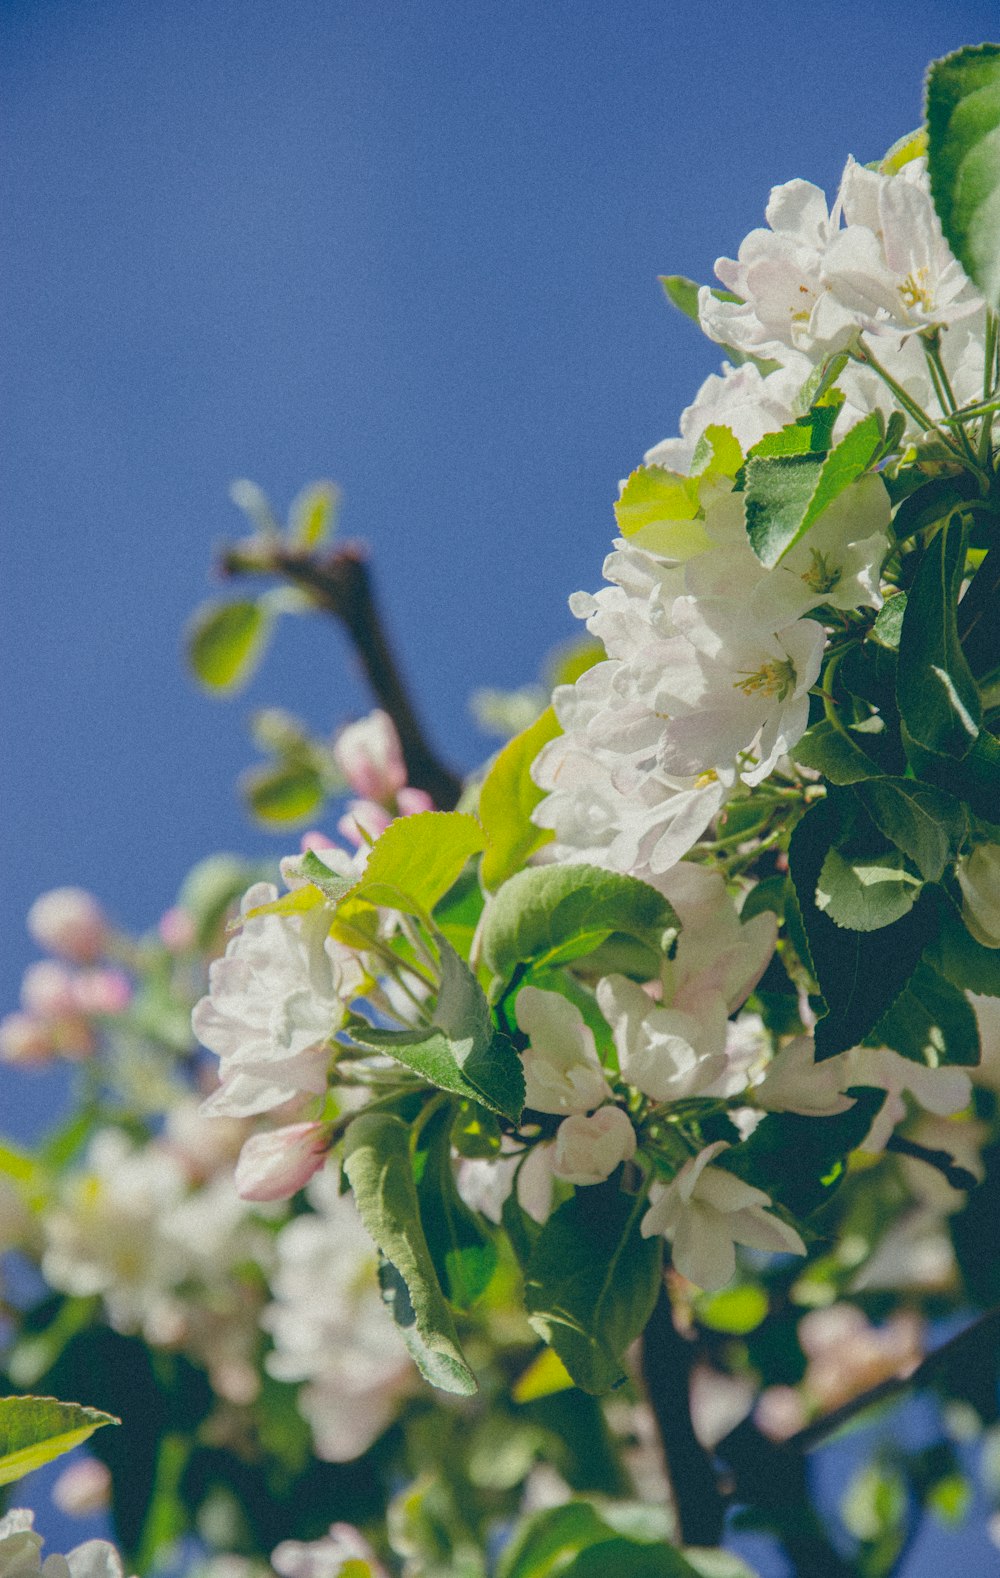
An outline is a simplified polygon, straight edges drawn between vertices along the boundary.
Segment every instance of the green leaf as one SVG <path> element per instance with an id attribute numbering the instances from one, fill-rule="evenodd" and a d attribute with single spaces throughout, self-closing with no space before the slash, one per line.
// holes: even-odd
<path id="1" fill-rule="evenodd" d="M 301 857 L 298 868 L 314 887 L 318 888 L 328 902 L 337 903 L 356 885 L 356 877 L 338 877 L 324 861 L 312 850 L 307 850 Z"/>
<path id="2" fill-rule="evenodd" d="M 725 1288 L 719 1292 L 701 1295 L 696 1302 L 695 1312 L 698 1322 L 709 1329 L 733 1335 L 745 1335 L 757 1328 L 767 1316 L 769 1309 L 769 1300 L 766 1292 L 754 1283 Z"/>
<path id="3" fill-rule="evenodd" d="M 886 600 L 876 618 L 871 631 L 872 639 L 891 651 L 898 651 L 907 600 L 906 592 L 897 592 Z"/>
<path id="4" fill-rule="evenodd" d="M 886 777 L 870 779 L 855 786 L 855 791 L 877 828 L 898 847 L 917 867 L 922 877 L 929 882 L 938 882 L 958 853 L 968 829 L 967 813 L 961 803 L 946 791 L 913 779 Z"/>
<path id="5" fill-rule="evenodd" d="M 847 785 L 877 777 L 881 770 L 878 764 L 844 731 L 828 720 L 822 719 L 805 733 L 791 752 L 794 759 L 802 765 L 820 773 L 834 785 Z"/>
<path id="6" fill-rule="evenodd" d="M 932 196 L 947 241 L 966 272 L 994 308 L 1000 307 L 1000 45 L 989 43 L 956 51 L 931 65 L 927 88 L 928 164 Z"/>
<path id="7" fill-rule="evenodd" d="M 866 1040 L 872 1046 L 889 1046 L 911 1060 L 933 1067 L 944 1065 L 976 1066 L 980 1061 L 981 1051 L 977 1017 L 965 994 L 924 960 L 918 966 L 906 987 Z"/>
<path id="8" fill-rule="evenodd" d="M 187 632 L 187 651 L 189 663 L 196 678 L 212 691 L 235 691 L 249 680 L 263 655 L 271 629 L 271 617 L 262 601 L 241 600 L 233 602 L 214 602 L 203 605 L 193 616 Z"/>
<path id="9" fill-rule="evenodd" d="M 818 908 L 840 927 L 859 932 L 872 932 L 893 924 L 910 911 L 922 886 L 921 879 L 907 870 L 902 851 L 891 850 L 875 855 L 846 855 L 833 846 L 827 853 L 818 880 L 815 897 Z"/>
<path id="10" fill-rule="evenodd" d="M 621 1356 L 646 1325 L 656 1300 L 662 1275 L 662 1242 L 659 1236 L 642 1238 L 639 1225 L 648 1205 L 644 1192 L 632 1196 L 624 1193 L 615 1174 L 603 1185 L 580 1188 L 545 1223 L 534 1245 L 525 1274 L 525 1300 L 531 1326 L 556 1350 L 576 1384 L 587 1392 L 600 1395 L 626 1380 Z"/>
<path id="11" fill-rule="evenodd" d="M 505 1548 L 498 1567 L 498 1578 L 546 1578 L 550 1574 L 562 1571 L 565 1560 L 589 1546 L 613 1538 L 613 1532 L 590 1503 L 582 1502 L 569 1502 L 556 1507 L 542 1509 L 523 1522 Z"/>
<path id="12" fill-rule="evenodd" d="M 352 905 L 356 901 L 372 906 L 392 908 L 417 917 L 427 917 L 457 880 L 469 859 L 485 849 L 484 830 L 475 816 L 458 812 L 421 812 L 414 815 L 396 818 L 385 830 L 372 847 L 364 873 L 346 902 Z"/>
<path id="13" fill-rule="evenodd" d="M 453 1307 L 463 1312 L 471 1310 L 482 1296 L 492 1278 L 498 1262 L 496 1249 L 477 1218 L 460 1197 L 455 1184 L 451 1153 L 452 1109 L 444 1107 L 429 1120 L 421 1134 L 417 1157 L 423 1164 L 417 1187 L 421 1220 L 428 1247 L 444 1292 Z"/>
<path id="14" fill-rule="evenodd" d="M 1000 997 L 1000 949 L 986 948 L 969 934 L 958 912 L 949 900 L 945 899 L 940 904 L 940 930 L 928 948 L 926 956 L 928 962 L 952 984 L 964 991 Z"/>
<path id="15" fill-rule="evenodd" d="M 670 904 L 654 889 L 636 879 L 581 864 L 531 868 L 517 874 L 501 887 L 487 907 L 482 932 L 482 959 L 496 978 L 494 991 L 529 966 L 541 969 L 586 956 L 613 936 L 622 935 L 658 950 L 679 931 L 679 921 Z"/>
<path id="16" fill-rule="evenodd" d="M 641 466 L 630 474 L 614 507 L 619 530 L 625 538 L 634 540 L 641 547 L 674 559 L 685 559 L 710 547 L 711 542 L 700 519 L 699 479 L 675 473 L 658 466 Z"/>
<path id="17" fill-rule="evenodd" d="M 773 453 L 769 455 L 752 452 L 746 466 L 746 518 L 748 535 L 756 555 L 767 568 L 774 567 L 843 492 L 867 470 L 879 453 L 884 435 L 880 414 L 872 413 L 854 426 L 825 458 L 811 453 Z"/>
<path id="18" fill-rule="evenodd" d="M 718 1164 L 768 1193 L 772 1200 L 800 1220 L 820 1207 L 843 1178 L 845 1158 L 863 1142 L 886 1097 L 882 1089 L 860 1087 L 849 1090 L 855 1104 L 845 1112 L 816 1118 L 792 1113 L 767 1113 L 746 1141 L 728 1151 Z"/>
<path id="19" fill-rule="evenodd" d="M 321 481 L 309 485 L 299 493 L 290 508 L 288 538 L 294 546 L 311 549 L 319 546 L 329 539 L 335 526 L 337 508 L 340 500 L 340 490 L 330 481 Z"/>
<path id="20" fill-rule="evenodd" d="M 817 1053 L 820 1060 L 858 1045 L 895 1000 L 911 976 L 924 949 L 936 931 L 935 906 L 927 893 L 922 896 L 907 915 L 876 933 L 858 932 L 839 927 L 815 905 L 815 894 L 828 852 L 844 836 L 843 791 L 835 790 L 811 807 L 795 828 L 789 846 L 790 869 L 810 958 L 804 961 L 811 969 L 827 1007 L 814 1030 Z"/>
<path id="21" fill-rule="evenodd" d="M 930 754 L 960 759 L 969 753 L 981 730 L 981 706 L 978 688 L 964 656 L 957 631 L 956 612 L 965 563 L 965 528 L 958 516 L 951 516 L 940 528 L 925 551 L 909 594 L 901 631 L 896 685 L 898 706 L 910 742 Z"/>
<path id="22" fill-rule="evenodd" d="M 531 777 L 530 768 L 543 746 L 561 732 L 554 710 L 549 706 L 535 722 L 511 740 L 496 757 L 481 787 L 477 812 L 487 837 L 487 846 L 481 862 L 481 880 L 488 890 L 494 890 L 524 865 L 530 856 L 553 837 L 552 831 L 539 828 L 531 821 L 531 814 L 544 796 Z"/>
<path id="23" fill-rule="evenodd" d="M 842 396 L 836 400 L 813 405 L 803 414 L 777 431 L 766 434 L 748 451 L 748 459 L 801 455 L 812 455 L 814 459 L 825 455 L 830 448 L 832 433 L 842 400 Z"/>
<path id="24" fill-rule="evenodd" d="M 390 1114 L 372 1113 L 358 1116 L 346 1130 L 343 1162 L 363 1223 L 389 1265 L 383 1277 L 383 1289 L 411 1354 L 427 1380 L 438 1388 L 461 1395 L 472 1395 L 478 1388 L 460 1348 L 453 1318 L 443 1295 L 420 1219 L 418 1197 L 411 1164 L 409 1128 Z"/>
<path id="25" fill-rule="evenodd" d="M 697 1572 L 677 1549 L 667 1544 L 641 1544 L 622 1537 L 618 1537 L 584 1550 L 567 1566 L 559 1568 L 560 1578 L 698 1578 Z"/>
<path id="26" fill-rule="evenodd" d="M 243 775 L 241 782 L 242 792 L 253 815 L 266 824 L 288 825 L 305 821 L 321 809 L 326 797 L 323 781 L 315 766 L 306 761 L 289 761 L 276 765 L 255 769 Z"/>
<path id="27" fill-rule="evenodd" d="M 505 1110 L 491 1101 L 463 1072 L 450 1041 L 442 1031 L 433 1029 L 422 1032 L 412 1031 L 389 1031 L 353 1021 L 346 1026 L 353 1041 L 367 1050 L 389 1056 L 438 1088 L 467 1100 L 481 1103 L 493 1111 L 509 1117 Z M 516 1054 L 511 1043 L 506 1043 L 515 1059 Z M 512 1121 L 521 1115 L 519 1109 Z"/>
<path id="28" fill-rule="evenodd" d="M 892 525 L 897 541 L 903 542 L 943 520 L 978 494 L 975 477 L 968 472 L 956 476 L 935 477 L 923 483 L 901 501 L 893 516 Z"/>
<path id="29" fill-rule="evenodd" d="M 29 1397 L 9 1397 L 0 1399 L 0 1486 L 15 1481 L 83 1443 L 100 1427 L 122 1422 L 114 1416 L 96 1409 L 51 1398 Z"/>

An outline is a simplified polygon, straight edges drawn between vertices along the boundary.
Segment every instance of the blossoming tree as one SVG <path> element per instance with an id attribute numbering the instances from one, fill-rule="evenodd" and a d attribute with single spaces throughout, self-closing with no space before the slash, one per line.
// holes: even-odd
<path id="1" fill-rule="evenodd" d="M 198 867 L 152 937 L 122 937 L 90 896 L 67 888 L 38 899 L 28 925 L 44 949 L 0 1035 L 8 1061 L 80 1063 L 80 1111 L 39 1155 L 2 1155 L 2 1242 L 37 1264 L 49 1296 L 11 1311 L 10 1383 L 84 1394 L 124 1417 L 57 1493 L 82 1509 L 109 1494 L 118 1537 L 141 1572 L 194 1532 L 211 1572 L 486 1578 L 746 1575 L 741 1558 L 720 1549 L 742 1520 L 770 1531 L 801 1578 L 901 1575 L 924 1514 L 956 1518 L 968 1501 L 977 1439 L 986 1494 L 999 1501 L 997 1412 L 1000 1000 L 1000 46 L 982 45 L 930 68 L 926 125 L 872 165 L 849 160 L 834 202 L 803 179 L 773 189 L 762 227 L 716 265 L 722 289 L 668 276 L 663 288 L 725 355 L 678 425 L 622 482 L 602 588 L 571 599 L 589 637 L 561 658 L 551 698 L 491 698 L 493 714 L 529 709 L 527 724 L 465 784 L 437 759 L 399 675 L 360 550 L 328 546 L 336 499 L 327 486 L 306 490 L 284 529 L 249 483 L 237 490 L 253 529 L 220 560 L 230 578 L 272 585 L 199 611 L 190 634 L 191 663 L 208 687 L 234 688 L 260 658 L 278 613 L 318 610 L 345 624 L 380 705 L 326 744 L 275 710 L 255 726 L 270 759 L 244 786 L 255 814 L 276 827 L 319 822 L 328 797 L 353 793 L 334 837 L 313 830 L 273 873 L 220 857 Z M 808 1455 L 831 1432 L 909 1387 L 937 1385 L 946 1400 L 933 1442 L 860 1460 L 837 1527 L 813 1506 Z"/>

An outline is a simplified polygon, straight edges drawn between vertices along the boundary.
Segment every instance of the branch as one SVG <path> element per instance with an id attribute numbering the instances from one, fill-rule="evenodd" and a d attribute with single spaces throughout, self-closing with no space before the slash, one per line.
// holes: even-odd
<path id="1" fill-rule="evenodd" d="M 676 1509 L 683 1545 L 714 1546 L 720 1542 L 726 1508 L 711 1457 L 695 1436 L 690 1414 L 690 1382 L 695 1346 L 679 1335 L 675 1327 L 670 1297 L 664 1284 L 642 1340 L 642 1374 L 659 1435 Z"/>
<path id="2" fill-rule="evenodd" d="M 410 785 L 426 791 L 437 806 L 448 811 L 458 802 L 462 788 L 460 779 L 440 761 L 427 740 L 390 645 L 376 600 L 365 545 L 349 542 L 327 557 L 257 540 L 250 550 L 224 549 L 218 567 L 225 577 L 249 574 L 269 574 L 281 577 L 306 593 L 318 608 L 335 617 L 343 626 L 359 658 L 375 698 L 394 723 L 400 739 Z"/>
<path id="3" fill-rule="evenodd" d="M 969 1191 L 978 1187 L 979 1181 L 973 1173 L 956 1163 L 948 1151 L 937 1149 L 931 1149 L 894 1133 L 886 1143 L 885 1150 L 920 1160 L 938 1170 L 949 1184 L 957 1190 Z"/>

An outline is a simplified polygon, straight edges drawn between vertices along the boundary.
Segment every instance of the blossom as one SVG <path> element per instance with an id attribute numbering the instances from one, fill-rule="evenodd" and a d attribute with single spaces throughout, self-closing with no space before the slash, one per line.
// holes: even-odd
<path id="1" fill-rule="evenodd" d="M 363 800 L 376 802 L 384 806 L 392 806 L 398 793 L 407 784 L 407 771 L 397 730 L 391 717 L 383 710 L 375 710 L 366 717 L 342 729 L 333 745 L 334 759 L 356 795 Z"/>
<path id="2" fill-rule="evenodd" d="M 322 1122 L 304 1122 L 249 1136 L 242 1148 L 235 1172 L 235 1188 L 242 1199 L 253 1201 L 287 1200 L 304 1186 L 325 1161 L 330 1145 L 332 1125 Z"/>
<path id="3" fill-rule="evenodd" d="M 27 915 L 27 928 L 34 941 L 41 947 L 73 963 L 86 964 L 94 962 L 105 949 L 110 935 L 108 922 L 97 900 L 88 891 L 74 887 L 63 887 L 43 893 L 32 905 Z"/>
<path id="4" fill-rule="evenodd" d="M 354 1526 L 343 1523 L 334 1523 L 326 1536 L 314 1541 L 282 1541 L 271 1554 L 271 1565 L 282 1578 L 338 1578 L 342 1574 L 349 1574 L 351 1578 L 387 1578 L 384 1567 L 379 1563 L 367 1541 Z"/>
<path id="5" fill-rule="evenodd" d="M 798 1232 L 773 1212 L 770 1196 L 722 1168 L 711 1165 L 730 1146 L 718 1140 L 690 1159 L 669 1185 L 653 1184 L 650 1193 L 650 1206 L 640 1226 L 644 1237 L 662 1233 L 671 1241 L 674 1266 L 684 1277 L 711 1292 L 725 1286 L 736 1272 L 735 1244 L 775 1253 L 807 1253 Z"/>
<path id="6" fill-rule="evenodd" d="M 588 1112 L 612 1097 L 596 1052 L 593 1033 L 585 1023 L 579 1008 L 559 993 L 526 986 L 519 991 L 515 1004 L 515 1014 L 519 1028 L 530 1040 L 521 1056 L 526 1086 L 525 1106 L 538 1112 L 580 1114 Z"/>
<path id="7" fill-rule="evenodd" d="M 307 1189 L 312 1211 L 294 1218 L 277 1234 L 277 1266 L 271 1278 L 273 1301 L 261 1315 L 261 1326 L 272 1334 L 274 1348 L 265 1361 L 268 1372 L 278 1380 L 302 1384 L 298 1396 L 299 1408 L 311 1426 L 317 1455 L 327 1461 L 346 1462 L 362 1454 L 392 1421 L 402 1397 L 411 1387 L 414 1372 L 399 1332 L 379 1293 L 375 1250 L 349 1195 L 339 1196 L 336 1174 L 327 1170 L 316 1175 Z"/>
<path id="8" fill-rule="evenodd" d="M 595 990 L 602 1013 L 611 1026 L 622 1075 L 632 1085 L 658 1103 L 704 1094 L 725 1070 L 726 1013 L 721 997 L 713 1005 L 714 1010 L 700 1019 L 682 1010 L 656 1004 L 643 988 L 620 974 L 602 979 Z"/>
<path id="9" fill-rule="evenodd" d="M 889 550 L 890 499 L 883 480 L 873 472 L 858 479 L 832 502 L 806 534 L 753 590 L 750 599 L 751 614 L 763 626 L 777 628 L 821 605 L 847 610 L 863 607 L 881 608 L 883 600 L 879 584 L 880 570 Z"/>
<path id="10" fill-rule="evenodd" d="M 685 409 L 680 418 L 680 436 L 663 440 L 645 453 L 644 463 L 686 473 L 691 471 L 698 442 L 709 426 L 724 426 L 733 434 L 744 452 L 770 433 L 779 431 L 798 416 L 797 398 L 811 370 L 809 361 L 804 357 L 765 376 L 753 362 L 736 367 L 724 362 L 721 374 L 711 374 L 700 387 L 693 403 Z"/>
<path id="11" fill-rule="evenodd" d="M 631 1122 L 621 1107 L 607 1104 L 590 1115 L 577 1114 L 564 1119 L 557 1130 L 552 1171 L 556 1176 L 576 1185 L 595 1185 L 604 1181 L 624 1161 L 629 1160 L 635 1155 L 637 1144 L 635 1131 Z"/>
<path id="12" fill-rule="evenodd" d="M 328 1043 L 343 1021 L 345 1009 L 337 990 L 334 954 L 326 945 L 327 917 L 322 909 L 302 915 L 249 915 L 250 910 L 277 900 L 277 888 L 263 882 L 251 888 L 242 901 L 243 928 L 231 939 L 224 956 L 209 967 L 210 992 L 195 1007 L 191 1022 L 197 1039 L 220 1057 L 220 1088 L 205 1102 L 205 1111 L 243 1117 L 265 1111 L 303 1094 L 320 1095 L 325 1090 L 331 1053 Z"/>
<path id="13" fill-rule="evenodd" d="M 61 1512 L 70 1516 L 84 1517 L 106 1510 L 110 1504 L 111 1488 L 111 1475 L 105 1464 L 93 1457 L 81 1457 L 62 1470 L 52 1487 L 52 1500 Z"/>
<path id="14" fill-rule="evenodd" d="M 43 1540 L 33 1529 L 34 1513 L 26 1509 L 14 1509 L 0 1519 L 0 1578 L 31 1578 L 40 1574 L 42 1578 L 124 1578 L 124 1571 L 120 1555 L 112 1544 L 104 1540 L 89 1540 L 64 1555 L 52 1554 L 41 1560 Z"/>

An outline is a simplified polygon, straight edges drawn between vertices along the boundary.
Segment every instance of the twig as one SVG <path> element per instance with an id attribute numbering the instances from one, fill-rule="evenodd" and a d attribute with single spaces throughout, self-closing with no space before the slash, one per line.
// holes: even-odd
<path id="1" fill-rule="evenodd" d="M 940 1172 L 950 1186 L 958 1190 L 970 1191 L 976 1188 L 979 1181 L 972 1172 L 956 1163 L 949 1151 L 926 1147 L 894 1133 L 887 1142 L 885 1149 L 923 1162 Z"/>
<path id="2" fill-rule="evenodd" d="M 674 1497 L 682 1543 L 699 1546 L 718 1545 L 724 1524 L 725 1506 L 711 1457 L 694 1434 L 690 1409 L 690 1379 L 696 1346 L 682 1338 L 675 1328 L 670 1298 L 664 1283 L 642 1341 L 642 1371 L 648 1399 L 655 1420 Z"/>
<path id="3" fill-rule="evenodd" d="M 427 740 L 390 645 L 376 600 L 365 545 L 349 542 L 327 557 L 275 543 L 263 545 L 257 540 L 249 550 L 225 549 L 218 562 L 222 575 L 269 574 L 279 576 L 305 592 L 319 608 L 335 617 L 344 627 L 359 658 L 372 691 L 381 707 L 392 718 L 400 738 L 410 784 L 427 792 L 438 807 L 451 810 L 458 801 L 462 787 L 459 778 L 439 760 Z"/>

